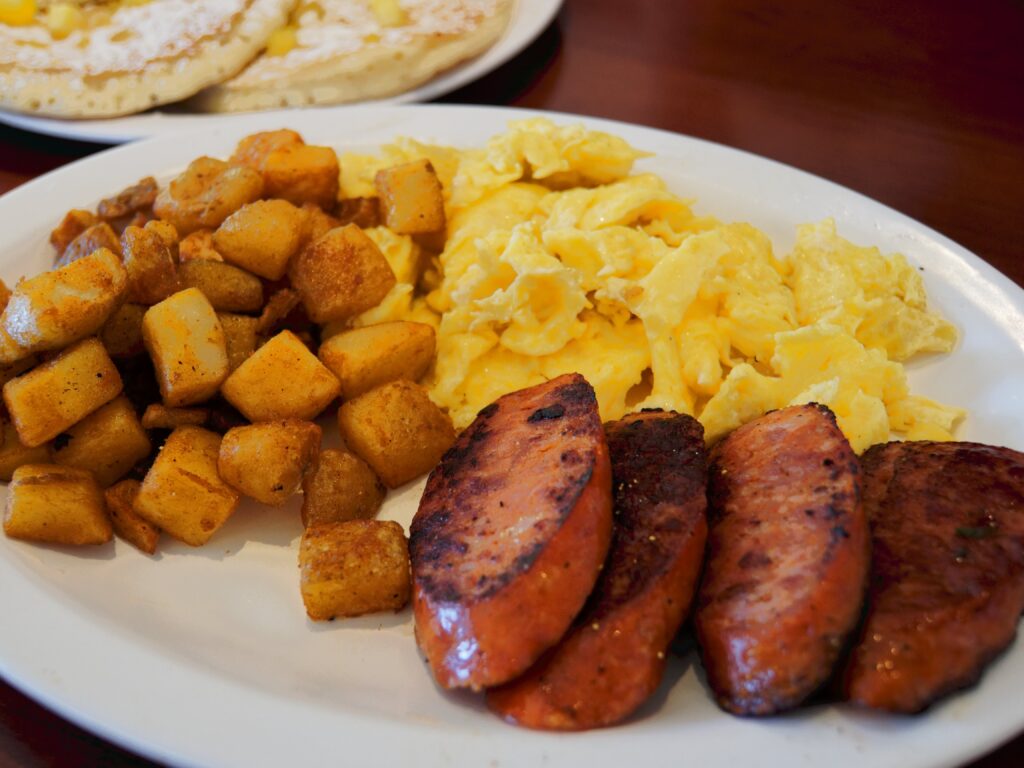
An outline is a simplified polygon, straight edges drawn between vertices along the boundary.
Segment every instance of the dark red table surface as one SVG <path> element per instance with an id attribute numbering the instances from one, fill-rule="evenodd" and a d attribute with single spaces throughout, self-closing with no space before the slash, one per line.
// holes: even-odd
<path id="1" fill-rule="evenodd" d="M 820 2 L 816 0 L 640 0 L 568 0 L 556 22 L 519 56 L 484 78 L 440 100 L 446 102 L 524 106 L 619 119 L 704 138 L 769 157 L 835 181 L 878 200 L 949 236 L 1024 286 L 1024 4 L 1018 0 L 929 0 Z M 136 766 L 150 763 L 76 727 L 0 682 L 0 768 L 79 765 Z M 96 150 L 101 146 L 47 138 L 0 126 L 0 193 Z M 974 768 L 1009 768 L 1024 765 L 1023 735 L 973 764 Z"/>

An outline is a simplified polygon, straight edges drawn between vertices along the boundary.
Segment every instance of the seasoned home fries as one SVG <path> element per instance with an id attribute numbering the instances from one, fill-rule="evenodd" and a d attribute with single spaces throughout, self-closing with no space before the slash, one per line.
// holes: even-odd
<path id="1" fill-rule="evenodd" d="M 374 519 L 389 492 L 433 470 L 480 411 L 504 395 L 575 373 L 593 386 L 595 418 L 606 422 L 649 407 L 695 416 L 709 444 L 768 411 L 811 402 L 830 407 L 855 452 L 894 436 L 948 440 L 964 411 L 910 393 L 902 362 L 922 352 L 949 352 L 957 341 L 954 327 L 928 308 L 920 274 L 902 257 L 846 242 L 829 220 L 800 227 L 793 250 L 781 256 L 755 226 L 698 215 L 655 174 L 633 172 L 643 154 L 615 136 L 541 119 L 517 121 L 481 148 L 455 149 L 400 139 L 374 155 L 342 154 L 285 129 L 246 136 L 228 158 L 197 157 L 174 178 L 147 178 L 88 209 L 54 212 L 54 268 L 0 291 L 0 369 L 3 393 L 0 476 L 10 484 L 3 529 L 9 537 L 64 545 L 101 544 L 116 535 L 149 555 L 160 550 L 163 536 L 201 547 L 233 516 L 243 499 L 284 508 L 302 522 L 300 593 L 313 620 L 403 608 L 410 596 L 410 560 L 402 527 Z"/>

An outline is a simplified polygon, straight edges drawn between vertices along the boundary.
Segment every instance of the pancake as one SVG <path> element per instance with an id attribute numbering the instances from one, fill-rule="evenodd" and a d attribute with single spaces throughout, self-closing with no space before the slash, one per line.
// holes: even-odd
<path id="1" fill-rule="evenodd" d="M 334 104 L 387 97 L 415 87 L 463 61 L 479 55 L 495 43 L 509 23 L 513 9 L 513 0 L 401 0 L 401 21 L 385 25 L 369 0 L 324 0 L 318 3 L 303 3 L 293 18 L 295 47 L 281 55 L 262 55 L 236 77 L 203 92 L 189 102 L 190 107 L 201 111 L 228 112 L 297 106 Z"/>
<path id="2" fill-rule="evenodd" d="M 66 118 L 118 116 L 186 98 L 200 90 L 234 75 L 265 47 L 271 33 L 285 24 L 297 0 L 155 0 L 142 4 L 89 4 L 82 7 L 85 24 L 62 39 L 55 39 L 43 23 L 21 26 L 0 25 L 0 108 L 40 115 Z"/>

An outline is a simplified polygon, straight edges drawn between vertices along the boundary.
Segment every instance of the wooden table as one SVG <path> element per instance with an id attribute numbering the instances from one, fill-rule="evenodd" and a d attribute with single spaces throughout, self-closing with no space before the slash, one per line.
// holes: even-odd
<path id="1" fill-rule="evenodd" d="M 568 0 L 556 23 L 525 51 L 501 69 L 441 100 L 456 103 L 504 104 L 579 113 L 639 123 L 704 138 L 760 154 L 822 176 L 877 199 L 951 237 L 1024 286 L 1021 240 L 1024 212 L 1024 5 L 1013 0 L 902 0 L 849 0 L 842 2 L 743 0 Z M 79 765 L 136 766 L 148 763 L 74 726 L 0 682 L 0 768 Z M 0 192 L 101 148 L 94 145 L 50 139 L 0 127 Z M 1024 735 L 974 764 L 975 768 L 1007 768 L 1024 764 Z"/>

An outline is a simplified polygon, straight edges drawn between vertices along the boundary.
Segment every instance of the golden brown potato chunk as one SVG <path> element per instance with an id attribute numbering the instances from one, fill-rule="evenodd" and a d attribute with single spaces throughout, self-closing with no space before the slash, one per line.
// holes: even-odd
<path id="1" fill-rule="evenodd" d="M 397 281 L 387 260 L 375 243 L 357 226 L 350 224 L 330 231 L 308 246 L 293 260 L 289 272 L 292 286 L 298 293 L 312 322 L 321 323 L 347 319 L 374 307 L 386 296 Z"/>
<path id="2" fill-rule="evenodd" d="M 213 246 L 225 261 L 270 280 L 279 280 L 286 273 L 290 259 L 299 249 L 305 239 L 306 227 L 306 214 L 286 200 L 275 199 L 257 201 L 241 207 L 225 220 L 212 236 Z"/>
<path id="3" fill-rule="evenodd" d="M 142 333 L 142 321 L 148 307 L 141 304 L 126 303 L 116 310 L 102 327 L 99 336 L 111 357 L 116 359 L 136 356 L 145 352 Z"/>
<path id="4" fill-rule="evenodd" d="M 198 426 L 204 425 L 210 419 L 210 410 L 205 408 L 169 408 L 158 403 L 154 403 L 147 406 L 141 420 L 142 427 L 147 430 L 152 429 L 168 429 L 172 430 L 178 427 L 187 425 Z"/>
<path id="5" fill-rule="evenodd" d="M 222 262 L 207 260 L 186 261 L 179 266 L 178 271 L 183 286 L 200 289 L 217 312 L 258 312 L 263 305 L 263 286 L 259 278 L 246 271 Z"/>
<path id="6" fill-rule="evenodd" d="M 90 211 L 78 209 L 72 209 L 65 216 L 55 229 L 50 233 L 50 241 L 57 253 L 58 257 L 63 254 L 72 241 L 88 228 L 100 222 L 98 217 Z"/>
<path id="7" fill-rule="evenodd" d="M 415 381 L 422 377 L 433 361 L 436 347 L 434 329 L 429 325 L 407 321 L 395 321 L 343 331 L 331 337 L 320 346 L 318 357 L 340 379 L 343 399 L 351 399 L 389 381 L 404 379 Z"/>
<path id="8" fill-rule="evenodd" d="M 163 300 L 181 288 L 175 256 L 162 229 L 152 226 L 160 222 L 152 222 L 144 227 L 127 226 L 122 234 L 121 241 L 125 267 L 128 273 L 128 285 L 127 300 L 134 303 L 151 305 Z"/>
<path id="9" fill-rule="evenodd" d="M 28 464 L 15 469 L 9 489 L 4 519 L 4 532 L 8 537 L 39 542 L 64 545 L 102 544 L 110 540 L 113 534 L 106 510 L 102 492 L 88 471 L 51 464 Z"/>
<path id="10" fill-rule="evenodd" d="M 262 171 L 269 153 L 276 149 L 291 145 L 303 145 L 304 141 L 300 134 L 289 128 L 252 134 L 242 139 L 230 159 L 231 163 L 250 167 L 258 171 Z"/>
<path id="11" fill-rule="evenodd" d="M 450 417 L 430 400 L 424 387 L 409 381 L 396 381 L 385 384 L 343 404 L 338 416 L 341 433 L 349 448 L 370 465 L 388 487 L 394 488 L 416 478 L 432 469 L 455 440 L 455 432 Z"/>
<path id="12" fill-rule="evenodd" d="M 300 302 L 298 295 L 294 290 L 283 288 L 273 293 L 268 299 L 258 320 L 256 328 L 258 334 L 265 335 L 272 333 L 285 319 Z"/>
<path id="13" fill-rule="evenodd" d="M 428 160 L 424 159 L 381 170 L 376 174 L 375 183 L 380 200 L 380 205 L 385 225 L 394 232 L 401 234 L 422 234 L 442 231 L 446 227 L 442 186 L 432 165 Z"/>
<path id="14" fill-rule="evenodd" d="M 226 522 L 236 508 L 239 498 L 237 492 L 219 477 L 217 465 L 221 437 L 213 432 L 195 426 L 181 426 L 171 433 L 146 476 L 134 501 L 133 508 L 141 517 L 176 538 L 192 546 L 201 546 Z"/>
<path id="15" fill-rule="evenodd" d="M 375 197 L 359 197 L 355 198 L 347 198 L 338 202 L 337 213 L 340 225 L 352 223 L 364 229 L 380 226 L 381 222 L 380 201 Z"/>
<path id="16" fill-rule="evenodd" d="M 55 267 L 60 268 L 89 255 L 100 248 L 107 248 L 120 256 L 122 249 L 117 234 L 106 222 L 100 222 L 87 228 L 74 239 L 65 249 L 55 263 Z"/>
<path id="17" fill-rule="evenodd" d="M 5 309 L 11 297 L 12 293 L 4 281 L 0 279 L 0 314 Z"/>
<path id="18" fill-rule="evenodd" d="M 150 441 L 131 404 L 125 396 L 119 396 L 55 437 L 51 447 L 52 460 L 58 464 L 89 470 L 101 487 L 110 486 L 124 475 L 139 461 L 149 455 L 152 448 Z"/>
<path id="19" fill-rule="evenodd" d="M 305 203 L 300 207 L 306 216 L 306 242 L 318 239 L 332 229 L 340 226 L 343 222 L 326 212 L 314 203 Z"/>
<path id="20" fill-rule="evenodd" d="M 155 201 L 158 193 L 158 186 L 156 180 L 150 176 L 142 179 L 134 185 L 126 188 L 113 197 L 102 200 L 97 207 L 97 214 L 100 218 L 108 221 L 125 217 L 151 208 Z"/>
<path id="21" fill-rule="evenodd" d="M 212 239 L 213 231 L 208 229 L 202 229 L 191 233 L 182 239 L 179 245 L 179 261 L 183 263 L 188 261 L 201 260 L 222 262 L 223 258 L 214 248 Z"/>
<path id="22" fill-rule="evenodd" d="M 220 476 L 237 490 L 262 503 L 274 506 L 283 505 L 300 487 L 304 478 L 314 467 L 319 451 L 321 436 L 321 428 L 312 422 L 297 420 L 283 420 L 249 425 L 231 429 L 224 436 L 220 448 L 218 467 Z"/>
<path id="23" fill-rule="evenodd" d="M 69 347 L 53 359 L 6 383 L 3 388 L 3 398 L 22 443 L 30 447 L 38 446 L 55 437 L 118 395 L 122 389 L 122 381 L 118 371 L 102 344 L 95 338 L 89 338 Z"/>
<path id="24" fill-rule="evenodd" d="M 282 331 L 261 347 L 229 376 L 221 387 L 223 397 L 252 422 L 286 419 L 312 420 L 339 395 L 340 386 L 335 376 L 316 358 L 296 335 L 288 331 Z"/>
<path id="25" fill-rule="evenodd" d="M 164 403 L 172 407 L 189 405 L 207 400 L 215 394 L 229 372 L 225 334 L 216 313 L 202 292 L 193 287 L 179 292 L 150 308 L 144 316 L 142 329 L 145 346 L 153 362 Z"/>
<path id="26" fill-rule="evenodd" d="M 28 447 L 21 443 L 14 425 L 8 419 L 3 419 L 2 445 L 0 443 L 0 479 L 4 482 L 10 482 L 14 471 L 19 467 L 28 464 L 44 464 L 50 462 L 48 445 L 44 444 L 34 447 Z"/>
<path id="27" fill-rule="evenodd" d="M 306 528 L 301 540 L 299 558 L 302 597 L 309 619 L 320 621 L 384 611 L 398 611 L 408 603 L 411 588 L 408 544 L 402 527 L 393 521 L 353 520 L 345 522 L 319 524 Z"/>
<path id="28" fill-rule="evenodd" d="M 334 150 L 329 147 L 289 144 L 274 149 L 268 153 L 261 169 L 268 197 L 281 198 L 298 205 L 311 202 L 325 209 L 333 208 L 339 191 L 340 171 L 338 159 Z"/>
<path id="29" fill-rule="evenodd" d="M 218 313 L 225 336 L 229 367 L 229 371 L 234 371 L 255 352 L 260 320 L 249 316 L 227 313 Z"/>
<path id="30" fill-rule="evenodd" d="M 341 522 L 356 519 L 372 519 L 381 507 L 386 494 L 386 488 L 370 467 L 358 457 L 346 451 L 334 449 L 328 449 L 321 452 L 316 469 L 303 480 L 303 501 L 301 511 L 303 525 L 308 526 L 320 523 Z"/>
<path id="31" fill-rule="evenodd" d="M 244 166 L 232 165 L 210 157 L 200 157 L 193 161 L 184 172 L 173 180 L 159 192 L 153 206 L 154 212 L 159 219 L 169 221 L 182 236 L 203 228 L 216 228 L 231 214 L 244 205 L 260 198 L 263 193 L 263 179 L 257 171 Z"/>
<path id="32" fill-rule="evenodd" d="M 21 359 L 13 363 L 5 365 L 0 365 L 0 388 L 9 381 L 34 367 L 40 361 L 37 355 L 33 355 Z"/>
<path id="33" fill-rule="evenodd" d="M 133 503 L 142 484 L 138 481 L 129 479 L 120 482 L 105 491 L 104 496 L 113 530 L 116 535 L 147 554 L 155 553 L 161 530 L 134 512 Z"/>
<path id="34" fill-rule="evenodd" d="M 128 276 L 119 256 L 107 249 L 101 249 L 64 267 L 20 281 L 15 288 L 0 318 L 0 365 L 7 365 L 37 352 L 60 349 L 99 330 L 125 297 Z"/>

